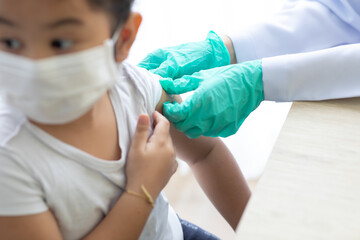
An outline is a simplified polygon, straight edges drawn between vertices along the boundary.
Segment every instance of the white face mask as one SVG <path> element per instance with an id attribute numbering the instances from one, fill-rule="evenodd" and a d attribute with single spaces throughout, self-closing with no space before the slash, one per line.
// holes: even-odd
<path id="1" fill-rule="evenodd" d="M 75 120 L 89 111 L 94 104 L 98 100 L 105 94 L 107 90 L 113 86 L 119 73 L 118 67 L 115 61 L 114 52 L 114 41 L 109 39 L 102 45 L 84 51 L 38 60 L 34 60 L 0 51 L 0 94 L 8 104 L 18 109 L 29 118 L 39 123 L 48 124 L 64 124 Z"/>

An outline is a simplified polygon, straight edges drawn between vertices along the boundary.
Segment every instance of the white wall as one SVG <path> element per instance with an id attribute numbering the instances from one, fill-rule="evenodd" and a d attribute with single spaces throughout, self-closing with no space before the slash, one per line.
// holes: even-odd
<path id="1" fill-rule="evenodd" d="M 139 11 L 143 16 L 143 22 L 136 41 L 132 49 L 128 60 L 135 64 L 145 57 L 147 53 L 161 47 L 172 46 L 192 41 L 199 41 L 204 39 L 209 30 L 213 30 L 219 34 L 225 34 L 257 21 L 264 19 L 280 8 L 284 0 L 182 0 L 135 0 L 134 10 Z M 290 104 L 285 103 L 264 102 L 245 122 L 237 134 L 226 139 L 223 139 L 234 155 L 247 178 L 257 178 L 262 172 L 280 129 L 286 117 Z"/>

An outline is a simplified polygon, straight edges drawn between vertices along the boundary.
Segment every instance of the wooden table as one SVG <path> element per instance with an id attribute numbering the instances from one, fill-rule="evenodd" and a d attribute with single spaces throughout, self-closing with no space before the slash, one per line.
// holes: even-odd
<path id="1" fill-rule="evenodd" d="M 237 230 L 237 239 L 246 240 L 311 240 L 316 239 L 333 240 L 360 240 L 360 98 L 316 102 L 300 102 L 294 103 L 273 150 L 263 175 L 259 181 Z"/>

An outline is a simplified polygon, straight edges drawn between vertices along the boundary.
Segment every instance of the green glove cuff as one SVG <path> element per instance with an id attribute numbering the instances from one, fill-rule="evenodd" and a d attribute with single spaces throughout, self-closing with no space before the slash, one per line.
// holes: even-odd
<path id="1" fill-rule="evenodd" d="M 207 39 L 206 39 L 209 43 L 211 47 L 214 54 L 213 64 L 210 65 L 208 69 L 216 67 L 220 67 L 222 66 L 229 65 L 231 61 L 230 55 L 223 41 L 220 36 L 217 35 L 214 31 L 210 31 L 207 36 Z"/>

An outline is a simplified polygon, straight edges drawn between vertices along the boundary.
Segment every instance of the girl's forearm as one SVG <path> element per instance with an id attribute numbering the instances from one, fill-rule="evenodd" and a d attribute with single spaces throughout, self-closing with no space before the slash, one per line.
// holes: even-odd
<path id="1" fill-rule="evenodd" d="M 96 240 L 101 239 L 114 240 L 125 239 L 129 240 L 134 239 L 134 240 L 138 239 L 141 233 L 152 210 L 152 206 L 146 200 L 136 196 L 127 193 L 123 193 L 116 204 L 102 221 L 87 236 L 82 239 L 85 240 Z M 137 189 L 132 189 L 141 194 L 141 188 Z"/>
<path id="2" fill-rule="evenodd" d="M 251 194 L 246 181 L 237 163 L 231 153 L 219 138 L 218 141 L 212 149 L 207 155 L 190 166 L 197 180 L 208 197 L 214 205 L 231 226 L 235 230 L 247 204 Z"/>

